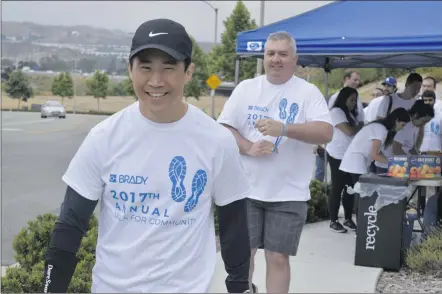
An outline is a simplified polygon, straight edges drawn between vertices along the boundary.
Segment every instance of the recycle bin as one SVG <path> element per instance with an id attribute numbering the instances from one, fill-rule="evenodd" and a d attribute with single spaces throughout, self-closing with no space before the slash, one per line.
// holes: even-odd
<path id="1" fill-rule="evenodd" d="M 408 184 L 408 179 L 404 178 L 395 178 L 370 174 L 360 176 L 359 183 L 354 186 L 355 192 L 359 193 L 359 200 L 357 222 L 357 232 L 354 264 L 359 266 L 376 267 L 385 269 L 398 271 L 401 267 L 403 260 L 403 231 L 405 214 L 408 198 L 411 194 L 411 189 Z"/>

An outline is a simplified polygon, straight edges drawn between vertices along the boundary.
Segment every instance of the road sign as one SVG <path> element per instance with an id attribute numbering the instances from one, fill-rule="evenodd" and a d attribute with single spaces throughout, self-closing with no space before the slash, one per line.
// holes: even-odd
<path id="1" fill-rule="evenodd" d="M 218 88 L 222 82 L 220 78 L 215 74 L 212 74 L 206 81 L 207 85 L 212 89 L 214 90 Z"/>

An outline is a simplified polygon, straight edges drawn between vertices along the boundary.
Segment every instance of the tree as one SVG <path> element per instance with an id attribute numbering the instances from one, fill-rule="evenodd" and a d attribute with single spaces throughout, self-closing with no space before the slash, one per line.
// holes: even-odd
<path id="1" fill-rule="evenodd" d="M 221 45 L 216 45 L 210 54 L 209 60 L 211 61 L 210 69 L 212 73 L 217 73 L 221 76 L 223 80 L 234 81 L 236 49 L 236 37 L 239 32 L 245 31 L 258 28 L 254 19 L 251 19 L 250 13 L 242 1 L 238 1 L 232 13 L 224 22 L 225 30 L 222 35 L 221 40 Z M 240 62 L 240 80 L 251 78 L 253 78 L 256 71 L 256 61 L 253 59 L 247 59 Z"/>
<path id="2" fill-rule="evenodd" d="M 9 66 L 11 67 L 8 67 L 3 70 L 2 69 L 1 78 L 2 82 L 6 82 L 9 78 L 9 76 L 13 71 L 14 70 L 13 66 Z"/>
<path id="3" fill-rule="evenodd" d="M 21 70 L 11 72 L 5 84 L 5 91 L 7 95 L 11 98 L 18 100 L 18 110 L 20 107 L 20 103 L 22 100 L 26 102 L 30 98 L 33 96 L 33 90 L 27 78 Z"/>
<path id="4" fill-rule="evenodd" d="M 72 66 L 68 63 L 63 60 L 61 60 L 57 55 L 53 55 L 51 56 L 47 56 L 43 57 L 40 61 L 40 69 L 43 70 L 49 70 L 61 72 L 61 71 L 65 71 L 69 70 Z"/>
<path id="5" fill-rule="evenodd" d="M 69 72 L 64 72 L 66 73 L 61 73 L 55 77 L 52 83 L 52 94 L 56 96 L 60 96 L 62 99 L 62 104 L 64 104 L 64 99 L 65 97 L 72 98 L 74 95 L 74 88 L 73 81 L 72 77 Z"/>
<path id="6" fill-rule="evenodd" d="M 100 111 L 100 107 L 99 100 L 100 98 L 105 99 L 106 99 L 108 91 L 109 83 L 109 79 L 108 75 L 97 70 L 93 76 L 86 81 L 87 91 L 87 95 L 90 95 L 97 99 L 97 108 L 98 112 Z"/>
<path id="7" fill-rule="evenodd" d="M 192 56 L 192 61 L 195 65 L 195 70 L 193 74 L 192 80 L 185 86 L 184 91 L 184 96 L 187 101 L 187 97 L 193 97 L 199 100 L 199 97 L 208 89 L 205 82 L 209 76 L 208 72 L 206 56 L 204 52 L 192 36 L 193 49 Z"/>
<path id="8" fill-rule="evenodd" d="M 134 90 L 132 81 L 129 76 L 121 83 L 123 83 L 123 87 L 124 91 L 127 96 L 131 96 L 138 100 L 138 98 L 137 98 Z"/>

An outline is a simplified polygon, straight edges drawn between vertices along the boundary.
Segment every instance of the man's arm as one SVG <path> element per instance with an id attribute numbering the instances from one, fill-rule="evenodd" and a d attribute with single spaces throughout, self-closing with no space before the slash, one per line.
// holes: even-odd
<path id="1" fill-rule="evenodd" d="M 328 143 L 332 140 L 333 136 L 333 126 L 329 123 L 317 121 L 300 124 L 287 124 L 286 136 L 289 138 L 298 140 L 306 143 L 319 145 Z"/>
<path id="2" fill-rule="evenodd" d="M 251 253 L 247 219 L 246 202 L 245 198 L 223 206 L 216 206 L 218 219 L 220 243 L 221 247 L 221 253 L 225 266 L 226 271 L 228 275 L 226 279 L 226 286 L 229 293 L 242 293 L 249 290 L 249 270 Z"/>
<path id="3" fill-rule="evenodd" d="M 286 131 L 285 135 L 289 138 L 305 142 L 305 143 L 319 145 L 329 143 L 333 137 L 333 126 L 329 108 L 321 92 L 317 87 L 312 87 L 306 100 L 303 109 L 305 121 L 300 123 L 290 124 L 286 125 Z"/>
<path id="4" fill-rule="evenodd" d="M 66 293 L 78 261 L 76 257 L 77 252 L 81 244 L 81 241 L 88 229 L 89 221 L 98 201 L 93 201 L 85 198 L 80 195 L 68 185 L 66 192 L 64 201 L 61 207 L 61 211 L 52 234 L 50 243 L 45 258 L 45 265 L 42 289 L 44 293 Z"/>
<path id="5" fill-rule="evenodd" d="M 246 155 L 248 150 L 250 149 L 253 144 L 253 143 L 245 138 L 239 133 L 237 129 L 227 124 L 223 123 L 220 123 L 224 126 L 230 130 L 233 134 L 237 143 L 239 150 L 241 154 Z"/>

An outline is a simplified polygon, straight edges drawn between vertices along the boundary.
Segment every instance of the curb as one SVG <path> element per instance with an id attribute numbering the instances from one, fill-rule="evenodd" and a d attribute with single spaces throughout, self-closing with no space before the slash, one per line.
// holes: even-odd
<path id="1" fill-rule="evenodd" d="M 19 263 L 15 263 L 9 266 L 2 266 L 1 269 L 1 277 L 4 277 L 6 274 L 6 269 L 10 267 L 18 267 L 19 265 Z"/>
<path id="2" fill-rule="evenodd" d="M 377 287 L 379 283 L 381 277 L 384 271 L 382 268 L 378 268 L 379 270 L 379 272 L 376 278 L 375 283 L 373 290 L 372 294 L 373 293 L 378 293 L 377 291 Z"/>

